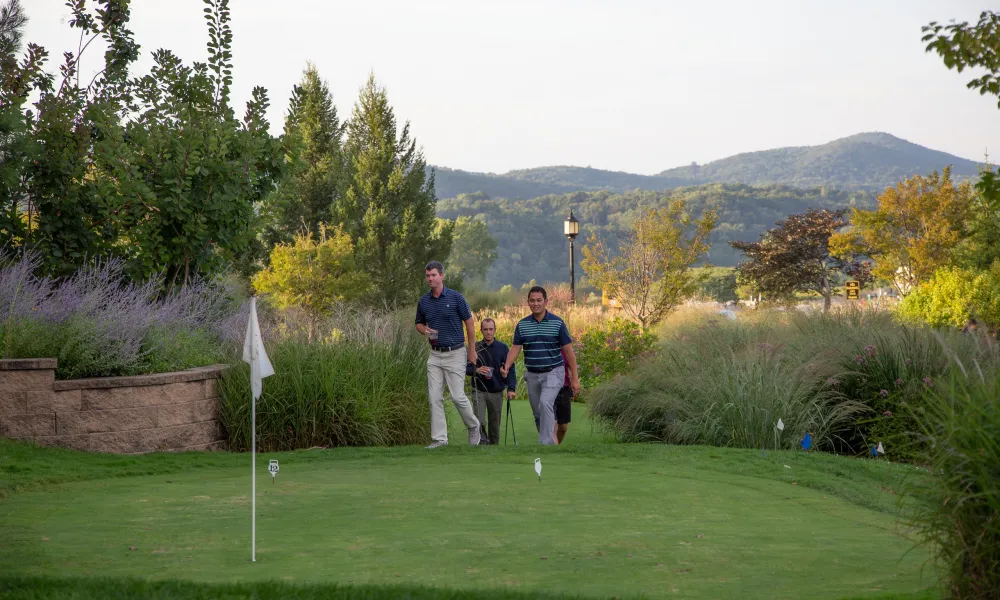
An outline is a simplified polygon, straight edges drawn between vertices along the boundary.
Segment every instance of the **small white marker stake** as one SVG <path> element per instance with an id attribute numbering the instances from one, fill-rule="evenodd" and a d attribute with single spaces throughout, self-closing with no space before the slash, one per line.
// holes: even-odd
<path id="1" fill-rule="evenodd" d="M 277 460 L 270 460 L 269 463 L 268 470 L 272 477 L 272 485 L 274 482 L 275 477 L 279 470 L 279 464 Z"/>
<path id="2" fill-rule="evenodd" d="M 878 454 L 883 455 L 885 454 L 883 446 L 881 442 L 879 442 L 877 446 L 876 450 Z"/>
<path id="3" fill-rule="evenodd" d="M 779 419 L 776 426 L 779 431 L 783 431 L 784 427 L 783 421 L 779 418 Z"/>
<path id="4" fill-rule="evenodd" d="M 536 458 L 534 462 L 534 465 L 535 471 L 538 476 L 539 483 L 541 481 L 541 477 L 542 467 L 540 460 L 540 458 Z"/>

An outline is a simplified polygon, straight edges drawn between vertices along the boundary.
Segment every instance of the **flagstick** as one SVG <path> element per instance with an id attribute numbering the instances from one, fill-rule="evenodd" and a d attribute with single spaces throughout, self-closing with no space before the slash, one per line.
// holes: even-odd
<path id="1" fill-rule="evenodd" d="M 251 553 L 252 563 L 256 558 L 256 411 L 256 400 L 261 396 L 262 388 L 262 379 L 276 374 L 264 348 L 256 312 L 256 297 L 250 297 L 250 311 L 243 351 L 243 361 L 248 363 L 250 367 L 251 415 L 251 451 L 252 459 L 251 463 L 252 499 L 252 549 Z"/>
<path id="2" fill-rule="evenodd" d="M 255 479 L 256 471 L 255 465 L 256 451 L 256 445 L 255 438 L 256 434 L 255 413 L 256 402 L 254 396 L 253 390 L 251 385 L 251 412 L 252 416 L 251 437 L 252 471 L 252 562 L 255 562 L 255 544 L 256 522 L 256 483 Z M 254 372 L 257 368 L 257 362 L 259 357 L 257 352 L 256 343 L 251 346 L 251 380 L 254 380 L 258 374 Z M 254 296 L 251 300 L 251 314 L 255 316 L 255 309 L 256 299 Z"/>
<path id="3" fill-rule="evenodd" d="M 256 515 L 256 510 L 255 506 L 256 498 L 255 475 L 256 471 L 255 466 L 256 449 L 255 436 L 256 427 L 255 426 L 255 400 L 251 391 L 252 421 L 252 439 L 251 443 L 252 447 L 252 562 L 255 562 L 255 533 L 256 527 L 255 523 Z"/>

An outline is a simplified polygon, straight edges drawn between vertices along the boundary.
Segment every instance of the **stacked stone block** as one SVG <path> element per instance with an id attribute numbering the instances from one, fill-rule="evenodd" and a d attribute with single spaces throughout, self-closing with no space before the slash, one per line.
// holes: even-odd
<path id="1" fill-rule="evenodd" d="M 21 359 L 17 360 L 0 360 L 0 436 L 34 441 L 40 445 L 57 446 L 87 451 L 129 454 L 168 450 L 205 450 L 222 448 L 224 439 L 219 420 L 218 378 L 226 365 L 216 365 L 177 372 L 127 377 L 114 377 L 55 381 L 56 359 Z"/>

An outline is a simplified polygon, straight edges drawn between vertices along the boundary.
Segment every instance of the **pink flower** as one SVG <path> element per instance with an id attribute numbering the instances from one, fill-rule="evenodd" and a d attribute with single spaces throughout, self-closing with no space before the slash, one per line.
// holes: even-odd
<path id="1" fill-rule="evenodd" d="M 855 356 L 853 360 L 858 364 L 861 365 L 865 363 L 865 357 L 859 354 Z"/>
<path id="2" fill-rule="evenodd" d="M 879 393 L 879 394 L 882 398 L 886 398 L 890 395 L 889 394 L 888 390 L 884 389 L 881 389 Z"/>
<path id="3" fill-rule="evenodd" d="M 911 365 L 912 365 L 912 360 L 908 358 L 904 360 L 904 364 L 908 366 Z"/>
<path id="4" fill-rule="evenodd" d="M 933 387 L 933 382 L 930 377 L 924 377 L 922 380 L 923 383 L 929 387 Z"/>
<path id="5" fill-rule="evenodd" d="M 864 350 L 868 357 L 874 357 L 876 348 L 874 345 L 867 345 Z"/>
<path id="6" fill-rule="evenodd" d="M 886 410 L 882 413 L 884 417 L 890 418 L 893 416 L 892 412 L 888 410 Z"/>
<path id="7" fill-rule="evenodd" d="M 903 379 L 899 378 L 897 378 L 894 383 L 897 386 L 903 385 L 904 381 Z"/>
<path id="8" fill-rule="evenodd" d="M 828 378 L 826 382 L 828 386 L 832 386 L 834 387 L 838 386 L 840 382 L 837 379 L 833 378 Z"/>

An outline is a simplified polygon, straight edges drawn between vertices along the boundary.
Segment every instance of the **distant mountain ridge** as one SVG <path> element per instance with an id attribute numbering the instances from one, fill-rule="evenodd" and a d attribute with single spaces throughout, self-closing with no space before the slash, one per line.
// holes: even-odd
<path id="1" fill-rule="evenodd" d="M 739 154 L 702 165 L 693 164 L 666 170 L 656 175 L 644 175 L 573 166 L 554 166 L 517 170 L 502 174 L 477 173 L 434 166 L 436 191 L 438 198 L 452 198 L 462 194 L 481 192 L 492 198 L 527 199 L 549 194 L 604 190 L 619 192 L 636 189 L 659 191 L 709 183 L 735 183 L 751 185 L 779 184 L 805 188 L 826 187 L 848 190 L 879 191 L 908 177 L 942 170 L 950 164 L 954 179 L 976 178 L 980 163 L 919 145 L 882 132 L 869 132 L 854 135 L 816 146 L 787 147 Z"/>

